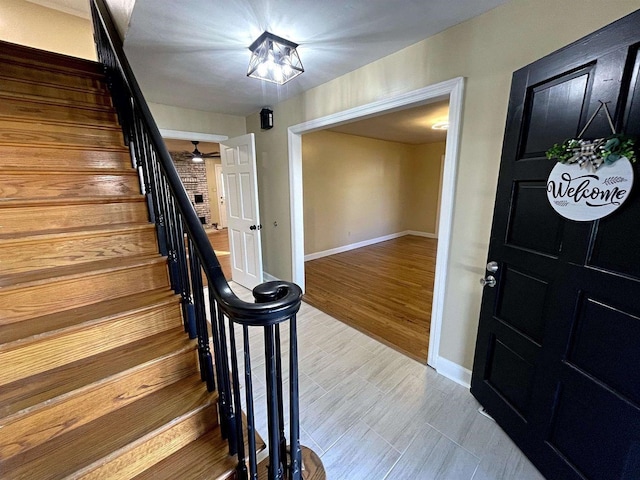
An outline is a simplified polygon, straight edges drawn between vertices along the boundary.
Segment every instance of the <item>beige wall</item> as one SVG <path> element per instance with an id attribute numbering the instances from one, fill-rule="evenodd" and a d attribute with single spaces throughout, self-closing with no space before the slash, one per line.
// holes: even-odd
<path id="1" fill-rule="evenodd" d="M 445 152 L 445 142 L 418 145 L 412 145 L 410 149 L 411 156 L 408 170 L 407 187 L 407 196 L 404 207 L 405 224 L 404 229 L 409 230 L 437 234 L 437 227 L 440 191 L 440 184 L 442 173 L 442 158 Z"/>
<path id="2" fill-rule="evenodd" d="M 21 0 L 0 0 L 0 40 L 19 44 L 85 59 L 96 60 L 96 54 L 91 21 Z"/>
<path id="3" fill-rule="evenodd" d="M 303 136 L 303 173 L 305 254 L 315 253 L 408 230 L 414 230 L 429 233 L 435 232 L 440 171 L 440 158 L 444 151 L 444 144 L 416 146 L 327 131 L 318 131 Z M 418 201 L 421 205 L 411 205 Z"/>
<path id="4" fill-rule="evenodd" d="M 225 135 L 231 138 L 237 136 L 242 135 L 246 133 L 246 121 L 245 117 L 217 113 L 177 107 L 154 103 L 149 103 L 149 107 L 157 124 L 160 129 L 177 130 L 177 131 Z"/>
<path id="5" fill-rule="evenodd" d="M 481 294 L 478 283 L 486 258 L 500 155 L 512 72 L 573 41 L 639 8 L 640 0 L 514 0 L 479 17 L 463 23 L 378 61 L 372 63 L 287 101 L 274 105 L 275 128 L 261 133 L 257 113 L 247 119 L 248 131 L 256 132 L 259 167 L 258 173 L 263 224 L 263 245 L 266 271 L 280 278 L 291 279 L 292 273 L 289 203 L 287 127 L 300 123 L 459 76 L 467 77 L 465 94 L 453 226 L 440 353 L 444 358 L 470 369 L 472 365 Z M 271 226 L 273 221 L 278 221 L 278 227 Z"/>

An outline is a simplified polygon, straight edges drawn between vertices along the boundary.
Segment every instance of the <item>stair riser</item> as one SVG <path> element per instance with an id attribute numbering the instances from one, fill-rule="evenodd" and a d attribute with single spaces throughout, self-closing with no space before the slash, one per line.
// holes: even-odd
<path id="1" fill-rule="evenodd" d="M 110 96 L 103 91 L 97 90 L 93 92 L 82 90 L 69 89 L 21 80 L 17 80 L 8 78 L 0 78 L 0 92 L 6 92 L 17 95 L 32 95 L 49 98 L 56 100 L 91 105 L 111 106 L 112 105 Z"/>
<path id="2" fill-rule="evenodd" d="M 143 472 L 148 468 L 174 453 L 213 428 L 218 424 L 216 407 L 212 405 L 178 423 L 154 437 L 147 439 L 128 451 L 118 455 L 92 470 L 82 472 L 68 478 L 72 479 L 95 480 L 108 478 L 112 480 L 128 480 Z"/>
<path id="3" fill-rule="evenodd" d="M 31 65 L 35 68 L 43 68 L 72 74 L 89 76 L 91 77 L 102 78 L 103 66 L 95 62 L 87 60 L 56 54 L 52 52 L 35 49 L 15 44 L 7 43 L 3 43 L 0 47 L 0 61 L 15 62 Z"/>
<path id="4" fill-rule="evenodd" d="M 104 225 L 124 223 L 143 223 L 149 220 L 145 202 L 135 202 L 109 203 L 102 204 L 56 205 L 37 207 L 26 207 L 0 208 L 0 235 L 66 228 L 75 228 L 89 226 Z"/>
<path id="5" fill-rule="evenodd" d="M 174 305 L 158 308 L 101 323 L 98 327 L 87 328 L 50 337 L 0 353 L 0 364 L 13 366 L 0 372 L 0 385 L 6 384 L 109 350 L 161 332 L 175 328 L 181 324 L 181 309 L 178 303 Z"/>
<path id="6" fill-rule="evenodd" d="M 132 168 L 129 152 L 124 147 L 119 151 L 99 151 L 91 150 L 85 147 L 59 149 L 44 146 L 40 147 L 0 145 L 0 164 L 8 168 L 19 168 L 23 170 L 42 168 L 58 168 L 62 170 L 70 170 L 82 168 L 101 169 L 116 169 L 123 170 Z"/>
<path id="7" fill-rule="evenodd" d="M 158 253 L 158 249 L 154 229 L 150 227 L 145 229 L 131 232 L 104 233 L 77 237 L 58 237 L 39 241 L 17 242 L 0 242 L 0 264 L 2 268 L 3 274 L 9 274 L 50 268 L 60 266 L 71 265 L 131 255 L 145 255 Z"/>
<path id="8" fill-rule="evenodd" d="M 5 116 L 19 119 L 38 120 L 75 123 L 79 125 L 114 125 L 116 121 L 115 114 L 109 109 L 72 108 L 72 107 L 25 100 L 8 97 L 0 97 L 0 116 Z"/>
<path id="9" fill-rule="evenodd" d="M 65 399 L 27 413 L 4 424 L 2 430 L 3 435 L 0 439 L 0 459 L 6 459 L 43 443 L 91 421 L 116 409 L 120 408 L 155 392 L 196 372 L 196 351 L 192 350 L 165 358 L 129 372 L 124 372 L 119 377 L 95 387 L 74 392 Z"/>
<path id="10" fill-rule="evenodd" d="M 96 273 L 79 278 L 63 278 L 44 284 L 18 288 L 0 288 L 0 323 L 10 323 L 36 316 L 40 316 L 127 295 L 136 292 L 165 288 L 168 284 L 168 277 L 166 263 L 162 262 L 130 268 Z"/>
<path id="11" fill-rule="evenodd" d="M 107 93 L 104 83 L 99 79 L 95 77 L 79 75 L 75 75 L 58 71 L 54 69 L 40 68 L 34 68 L 30 65 L 6 60 L 0 63 L 0 70 L 2 77 L 19 80 L 24 79 L 28 79 L 33 82 L 37 82 L 54 86 L 64 86 L 76 89 L 83 89 L 91 91 L 95 90 L 99 90 L 102 95 Z"/>
<path id="12" fill-rule="evenodd" d="M 101 196 L 134 195 L 140 194 L 139 179 L 133 170 L 131 175 L 118 175 L 64 172 L 53 172 L 47 173 L 31 172 L 24 174 L 19 172 L 13 173 L 0 173 L 0 198 L 26 199 L 52 197 Z"/>
<path id="13" fill-rule="evenodd" d="M 79 127 L 72 125 L 67 125 L 51 123 L 44 123 L 22 122 L 0 119 L 0 148 L 7 144 L 14 146 L 18 145 L 35 146 L 50 146 L 63 148 L 67 146 L 101 149 L 120 149 L 124 144 L 122 133 L 119 128 Z"/>

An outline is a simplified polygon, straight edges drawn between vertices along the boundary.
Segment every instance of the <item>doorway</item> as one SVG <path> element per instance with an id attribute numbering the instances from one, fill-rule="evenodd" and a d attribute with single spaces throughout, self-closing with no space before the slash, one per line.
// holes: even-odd
<path id="1" fill-rule="evenodd" d="M 438 223 L 439 242 L 436 262 L 428 357 L 427 363 L 441 373 L 460 382 L 468 382 L 468 378 L 460 378 L 460 368 L 438 355 L 443 316 L 443 308 L 452 224 L 453 206 L 455 191 L 464 84 L 464 78 L 456 78 L 417 90 L 326 116 L 290 127 L 288 131 L 289 159 L 290 211 L 291 215 L 293 281 L 297 283 L 304 289 L 305 280 L 304 263 L 304 227 L 302 157 L 302 135 L 357 119 L 417 106 L 449 98 L 450 111 L 443 174 L 440 216 Z"/>
<path id="2" fill-rule="evenodd" d="M 303 172 L 306 302 L 425 365 L 427 358 L 432 302 L 442 164 L 447 130 L 438 127 L 448 120 L 448 101 L 444 100 L 307 134 L 303 138 Z"/>

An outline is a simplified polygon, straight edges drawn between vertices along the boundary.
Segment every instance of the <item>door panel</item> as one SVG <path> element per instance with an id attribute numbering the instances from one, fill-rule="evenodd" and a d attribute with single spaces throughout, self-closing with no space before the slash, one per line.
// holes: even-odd
<path id="1" fill-rule="evenodd" d="M 549 283 L 547 279 L 538 277 L 513 266 L 505 265 L 501 278 L 501 296 L 496 302 L 496 318 L 502 322 L 510 326 L 524 335 L 530 337 L 534 343 L 541 345 L 543 336 L 545 315 L 544 314 L 544 305 L 546 305 L 546 298 L 549 288 Z"/>
<path id="2" fill-rule="evenodd" d="M 604 29 L 514 73 L 496 199 L 488 260 L 498 262 L 495 288 L 484 287 L 472 381 L 472 393 L 548 479 L 640 479 L 640 273 L 640 187 L 636 185 L 624 205 L 607 218 L 591 222 L 573 222 L 560 217 L 547 202 L 546 181 L 555 162 L 546 159 L 544 152 L 554 144 L 578 136 L 602 101 L 607 102 L 617 127 L 629 135 L 640 135 L 640 105 L 638 45 L 640 41 L 640 12 L 636 12 Z M 611 135 L 605 112 L 600 112 L 584 133 L 585 139 Z M 639 169 L 633 166 L 637 182 Z"/>
<path id="3" fill-rule="evenodd" d="M 249 134 L 220 142 L 223 179 L 227 196 L 227 222 L 230 242 L 232 277 L 234 281 L 250 289 L 261 283 L 263 274 L 260 231 L 261 227 L 259 215 L 256 170 L 256 160 L 253 134 Z"/>
<path id="4" fill-rule="evenodd" d="M 519 156 L 523 159 L 530 158 L 539 158 L 548 148 L 550 132 L 556 138 L 553 143 L 565 141 L 564 139 L 574 137 L 577 133 L 575 129 L 579 123 L 582 113 L 582 103 L 587 95 L 590 78 L 596 65 L 591 65 L 568 74 L 536 86 L 531 89 L 529 125 L 527 129 L 528 135 L 524 142 L 524 152 Z"/>
<path id="5" fill-rule="evenodd" d="M 550 205 L 547 198 L 547 190 L 546 181 L 522 181 L 514 182 L 510 216 L 506 239 L 506 244 L 512 247 L 528 249 L 534 252 L 556 256 L 560 253 L 563 229 L 564 223 Z"/>

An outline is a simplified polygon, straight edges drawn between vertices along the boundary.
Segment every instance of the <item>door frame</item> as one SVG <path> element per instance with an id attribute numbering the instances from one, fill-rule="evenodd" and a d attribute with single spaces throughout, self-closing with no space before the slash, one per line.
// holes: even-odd
<path id="1" fill-rule="evenodd" d="M 456 367 L 449 361 L 439 356 L 439 349 L 443 319 L 443 309 L 445 297 L 450 251 L 459 148 L 460 142 L 465 78 L 458 77 L 409 92 L 390 96 L 381 100 L 294 125 L 288 128 L 289 180 L 292 262 L 292 280 L 305 290 L 304 249 L 304 228 L 302 168 L 302 135 L 356 120 L 410 108 L 449 98 L 449 127 L 447 135 L 440 202 L 438 229 L 438 240 L 428 356 L 427 363 L 438 371 L 443 370 L 445 375 L 453 378 L 460 383 L 471 379 L 460 379 Z"/>
<path id="2" fill-rule="evenodd" d="M 222 179 L 222 164 L 217 164 L 217 162 L 214 166 L 215 184 L 216 184 L 217 194 L 216 202 L 219 214 L 219 224 L 220 228 L 227 228 L 226 198 L 226 192 L 224 189 L 224 183 Z M 224 206 L 220 203 L 221 193 L 224 193 L 225 201 Z M 224 216 L 224 222 L 222 221 Z"/>

